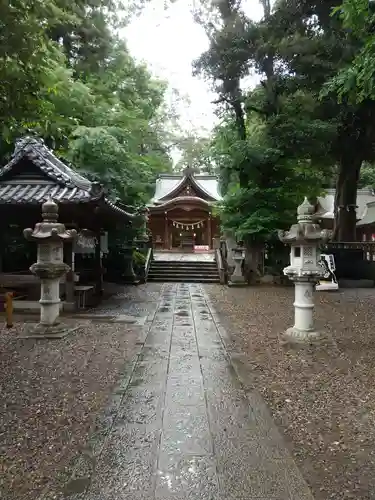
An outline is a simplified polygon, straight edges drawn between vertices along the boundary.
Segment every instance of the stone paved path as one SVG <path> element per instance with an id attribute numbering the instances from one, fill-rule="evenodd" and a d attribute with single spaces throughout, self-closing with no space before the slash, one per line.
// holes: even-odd
<path id="1" fill-rule="evenodd" d="M 85 492 L 68 498 L 91 500 L 313 500 L 311 495 L 294 462 L 291 458 L 260 397 L 254 393 L 245 392 L 223 346 L 221 336 L 222 330 L 201 285 L 197 284 L 164 284 L 161 288 L 156 307 L 149 314 L 145 327 L 145 339 L 131 372 L 120 384 L 114 397 L 117 403 L 108 414 L 109 429 L 101 446 L 98 450 L 91 482 Z"/>

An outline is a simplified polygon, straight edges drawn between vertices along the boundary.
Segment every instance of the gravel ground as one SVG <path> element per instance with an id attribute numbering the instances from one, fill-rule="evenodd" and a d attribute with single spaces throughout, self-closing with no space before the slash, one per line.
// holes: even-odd
<path id="1" fill-rule="evenodd" d="M 25 324 L 18 323 L 12 330 L 0 329 L 0 387 L 1 391 L 0 426 L 0 498 L 8 500 L 27 500 L 60 498 L 57 493 L 70 476 L 75 457 L 85 448 L 89 436 L 93 433 L 96 418 L 107 404 L 108 399 L 126 363 L 131 361 L 136 351 L 139 332 L 129 329 L 129 325 L 119 324 L 92 323 L 80 320 L 81 328 L 63 340 L 18 340 L 14 337 L 25 329 Z"/>
<path id="2" fill-rule="evenodd" d="M 251 386 L 259 391 L 266 400 L 280 429 L 284 432 L 287 442 L 303 474 L 313 491 L 316 500 L 339 499 L 375 499 L 375 290 L 347 290 L 336 293 L 322 292 L 316 294 L 316 326 L 331 335 L 332 341 L 327 345 L 311 348 L 295 349 L 284 347 L 280 344 L 278 334 L 293 324 L 293 288 L 271 287 L 228 288 L 217 285 L 207 285 L 206 289 L 229 335 L 228 350 L 243 356 Z"/>

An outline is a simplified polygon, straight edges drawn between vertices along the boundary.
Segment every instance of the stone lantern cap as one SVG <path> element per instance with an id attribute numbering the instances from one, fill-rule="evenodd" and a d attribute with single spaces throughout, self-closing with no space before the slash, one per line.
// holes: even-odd
<path id="1" fill-rule="evenodd" d="M 58 222 L 58 206 L 51 198 L 42 204 L 42 216 L 43 222 L 37 223 L 34 229 L 29 228 L 25 229 L 23 233 L 25 238 L 30 241 L 43 242 L 69 242 L 74 240 L 77 236 L 77 231 L 74 229 L 70 230 L 66 230 L 65 225 Z"/>
<path id="2" fill-rule="evenodd" d="M 232 248 L 233 251 L 241 251 L 245 250 L 245 248 L 244 244 L 242 240 L 241 240 L 237 242 L 235 247 Z"/>
<path id="3" fill-rule="evenodd" d="M 287 244 L 309 244 L 313 243 L 317 244 L 321 243 L 325 243 L 332 237 L 332 231 L 326 230 L 322 230 L 319 224 L 314 223 L 313 219 L 315 211 L 314 205 L 313 207 L 308 200 L 306 196 L 303 202 L 297 209 L 297 224 L 293 224 L 288 231 L 279 231 L 278 234 L 280 241 Z"/>
<path id="4" fill-rule="evenodd" d="M 245 247 L 239 246 L 237 246 L 232 248 L 232 252 L 234 255 L 238 255 L 240 254 L 242 255 L 245 251 Z"/>

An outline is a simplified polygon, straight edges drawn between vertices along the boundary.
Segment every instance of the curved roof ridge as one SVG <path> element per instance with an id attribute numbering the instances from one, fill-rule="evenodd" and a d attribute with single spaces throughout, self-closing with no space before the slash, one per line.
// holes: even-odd
<path id="1" fill-rule="evenodd" d="M 162 200 L 166 198 L 166 197 L 179 190 L 180 188 L 184 183 L 186 179 L 186 176 L 183 176 L 176 185 L 172 188 L 169 191 L 159 198 L 159 200 Z"/>
<path id="2" fill-rule="evenodd" d="M 14 165 L 23 157 L 27 157 L 32 161 L 49 177 L 69 187 L 81 189 L 88 192 L 94 192 L 99 196 L 102 191 L 101 187 L 87 179 L 67 165 L 62 161 L 46 146 L 42 140 L 31 136 L 27 136 L 20 139 L 16 142 L 15 149 L 10 162 L 0 169 L 0 178 L 11 170 Z"/>
<path id="3" fill-rule="evenodd" d="M 206 205 L 211 205 L 212 202 L 206 200 L 202 198 L 195 196 L 179 196 L 168 200 L 167 200 L 161 203 L 148 205 L 150 206 L 148 207 L 158 208 L 162 208 L 171 204 L 177 203 L 181 202 L 192 201 L 205 204 Z"/>
<path id="4" fill-rule="evenodd" d="M 116 203 L 112 202 L 109 198 L 105 197 L 104 196 L 104 201 L 106 205 L 107 205 L 114 211 L 125 216 L 126 217 L 130 220 L 136 219 L 136 214 L 133 214 L 129 212 L 122 207 L 120 203 Z"/>
<path id="5" fill-rule="evenodd" d="M 170 173 L 159 173 L 158 178 L 166 178 L 170 177 L 171 178 L 182 177 L 184 176 L 182 172 L 175 172 L 177 173 L 172 172 Z"/>

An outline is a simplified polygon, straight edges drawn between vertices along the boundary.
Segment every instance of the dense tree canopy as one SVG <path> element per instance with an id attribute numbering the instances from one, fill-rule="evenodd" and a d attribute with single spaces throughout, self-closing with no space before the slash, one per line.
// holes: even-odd
<path id="1" fill-rule="evenodd" d="M 196 61 L 195 70 L 214 83 L 218 95 L 217 108 L 223 119 L 215 135 L 217 160 L 223 184 L 228 193 L 222 208 L 222 218 L 226 227 L 235 231 L 239 237 L 261 242 L 276 229 L 290 223 L 292 207 L 306 194 L 312 198 L 326 187 L 336 183 L 336 237 L 346 241 L 355 239 L 356 195 L 362 163 L 373 161 L 374 143 L 374 103 L 372 99 L 373 37 L 371 29 L 373 18 L 371 7 L 366 1 L 347 0 L 340 7 L 337 0 L 277 0 L 272 10 L 270 0 L 262 0 L 264 18 L 256 24 L 245 16 L 241 0 L 222 0 L 218 2 L 202 2 L 196 13 L 196 19 L 205 27 L 210 39 L 210 48 Z M 261 83 L 250 92 L 244 85 L 244 78 L 255 72 Z"/>
<path id="2" fill-rule="evenodd" d="M 88 176 L 102 182 L 112 194 L 128 204 L 136 205 L 145 202 L 151 193 L 153 183 L 158 172 L 171 169 L 172 165 L 167 149 L 170 133 L 170 117 L 164 103 L 165 83 L 152 78 L 146 67 L 135 62 L 123 41 L 117 38 L 115 29 L 120 21 L 118 13 L 122 12 L 120 3 L 113 0 L 77 0 L 71 3 L 64 0 L 13 0 L 0 5 L 0 95 L 1 141 L 0 154 L 4 163 L 12 150 L 14 138 L 30 130 L 43 137 L 50 146 L 57 150 L 59 155 L 71 161 Z M 140 7 L 142 3 L 133 2 L 130 8 Z"/>
<path id="3" fill-rule="evenodd" d="M 295 207 L 305 193 L 315 197 L 328 181 L 331 174 L 326 158 L 330 140 L 335 128 L 317 115 L 315 96 L 311 92 L 290 84 L 288 76 L 279 67 L 273 42 L 276 35 L 275 29 L 271 29 L 271 12 L 269 3 L 265 1 L 265 19 L 257 24 L 246 18 L 239 2 L 226 1 L 215 3 L 218 17 L 208 21 L 211 43 L 210 49 L 196 62 L 196 71 L 202 73 L 215 83 L 218 96 L 217 105 L 223 117 L 222 123 L 216 131 L 214 142 L 216 159 L 224 189 L 227 195 L 221 211 L 225 228 L 234 230 L 239 238 L 254 241 L 264 241 L 276 228 L 288 225 L 295 216 Z M 253 91 L 243 90 L 242 79 L 255 69 L 261 77 L 261 84 Z M 326 180 L 322 173 L 323 164 L 326 168 Z"/>
<path id="4" fill-rule="evenodd" d="M 211 47 L 194 63 L 194 71 L 204 76 L 217 90 L 216 108 L 221 121 L 210 139 L 191 134 L 181 139 L 181 133 L 172 130 L 173 116 L 164 103 L 165 83 L 152 78 L 147 69 L 132 58 L 116 30 L 132 13 L 139 11 L 147 0 L 120 3 L 116 0 L 14 0 L 0 4 L 0 156 L 5 162 L 13 148 L 13 139 L 30 129 L 45 139 L 49 145 L 91 177 L 102 181 L 113 194 L 128 204 L 142 204 L 150 194 L 153 181 L 158 173 L 173 168 L 169 152 L 176 143 L 182 154 L 177 169 L 190 165 L 199 170 L 218 171 L 226 197 L 221 208 L 224 227 L 235 231 L 239 238 L 263 243 L 275 229 L 289 225 L 294 216 L 295 207 L 305 194 L 313 198 L 326 187 L 336 184 L 336 237 L 342 240 L 354 239 L 356 194 L 358 185 L 371 181 L 374 158 L 375 121 L 373 3 L 360 0 L 316 0 L 277 0 L 271 9 L 270 0 L 261 0 L 265 13 L 261 22 L 253 22 L 244 13 L 241 0 L 202 0 L 194 3 L 194 17 L 206 29 Z M 255 88 L 248 88 L 244 83 L 254 72 L 260 82 Z"/>
<path id="5" fill-rule="evenodd" d="M 373 32 L 373 28 L 375 20 L 375 6 L 373 2 L 366 0 L 344 0 L 342 4 L 333 10 L 333 15 L 340 16 L 344 28 L 352 39 L 356 39 L 359 43 L 360 49 L 355 55 L 349 64 L 343 66 L 338 72 L 327 84 L 325 88 L 325 92 L 335 90 L 341 103 L 343 99 L 348 99 L 352 102 L 361 103 L 367 99 L 373 99 L 375 95 L 375 36 Z"/>
<path id="6" fill-rule="evenodd" d="M 194 169 L 195 172 L 213 173 L 215 171 L 211 148 L 211 137 L 201 137 L 187 134 L 178 141 L 178 148 L 181 154 L 181 155 L 175 166 L 175 170 L 180 171 L 189 166 Z"/>

